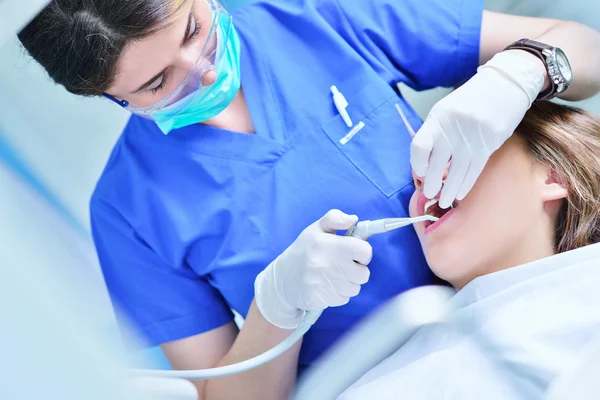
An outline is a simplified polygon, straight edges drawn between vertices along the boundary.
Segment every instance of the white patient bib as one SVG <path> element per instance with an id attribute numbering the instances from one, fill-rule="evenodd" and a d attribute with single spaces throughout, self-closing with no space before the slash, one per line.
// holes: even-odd
<path id="1" fill-rule="evenodd" d="M 456 294 L 452 301 L 457 310 L 450 322 L 423 328 L 404 346 L 366 374 L 339 398 L 344 400 L 372 398 L 383 399 L 525 399 L 540 398 L 556 376 L 572 367 L 590 342 L 600 334 L 600 243 L 477 278 Z"/>

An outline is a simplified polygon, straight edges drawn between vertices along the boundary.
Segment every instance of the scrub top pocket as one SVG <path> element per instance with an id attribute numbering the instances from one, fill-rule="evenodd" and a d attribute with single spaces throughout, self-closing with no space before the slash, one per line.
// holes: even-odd
<path id="1" fill-rule="evenodd" d="M 396 104 L 400 106 L 406 116 L 409 107 L 403 98 L 399 97 L 394 90 L 383 81 L 376 80 L 363 87 L 346 98 L 349 104 L 347 110 L 353 122 L 353 128 L 348 128 L 339 114 L 321 127 L 332 142 L 355 167 L 386 196 L 390 197 L 411 182 L 412 178 L 409 160 L 411 137 L 397 109 Z M 411 110 L 409 119 L 414 119 L 414 115 Z M 342 85 L 340 89 L 345 95 L 345 90 Z"/>

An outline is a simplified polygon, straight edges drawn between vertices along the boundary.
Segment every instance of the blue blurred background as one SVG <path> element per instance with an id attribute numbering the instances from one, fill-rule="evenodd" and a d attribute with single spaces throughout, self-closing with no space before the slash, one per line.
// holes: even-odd
<path id="1" fill-rule="evenodd" d="M 25 55 L 15 40 L 0 47 L 0 161 L 0 242 L 2 246 L 0 265 L 44 263 L 48 269 L 65 268 L 88 272 L 94 281 L 96 290 L 106 296 L 89 233 L 88 200 L 112 147 L 127 119 L 128 113 L 101 99 L 83 99 L 75 97 L 50 82 L 43 70 Z M 577 20 L 600 30 L 600 14 L 596 0 L 488 0 L 486 7 L 492 10 L 526 15 L 552 17 Z M 423 118 L 430 108 L 447 91 L 437 90 L 419 93 L 403 88 L 403 92 Z M 168 363 L 158 349 L 150 349 L 137 355 L 139 362 L 148 362 L 155 366 L 167 367 Z M 104 314 L 99 318 L 109 331 L 114 318 L 107 300 Z M 584 108 L 600 113 L 600 96 L 579 104 Z M 253 0 L 222 0 L 224 6 L 232 10 Z"/>

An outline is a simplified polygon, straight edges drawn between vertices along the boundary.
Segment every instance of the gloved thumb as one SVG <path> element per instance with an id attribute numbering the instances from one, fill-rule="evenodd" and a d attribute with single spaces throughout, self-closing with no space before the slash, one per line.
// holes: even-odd
<path id="1" fill-rule="evenodd" d="M 319 224 L 323 231 L 329 233 L 334 233 L 339 230 L 347 230 L 358 221 L 358 217 L 355 215 L 348 215 L 339 210 L 333 209 L 326 214 L 319 220 Z"/>
<path id="2" fill-rule="evenodd" d="M 410 160 L 411 166 L 417 176 L 422 177 L 426 175 L 429 165 L 429 161 L 434 145 L 435 134 L 434 130 L 437 125 L 433 122 L 432 118 L 428 118 L 412 140 L 410 151 Z"/>

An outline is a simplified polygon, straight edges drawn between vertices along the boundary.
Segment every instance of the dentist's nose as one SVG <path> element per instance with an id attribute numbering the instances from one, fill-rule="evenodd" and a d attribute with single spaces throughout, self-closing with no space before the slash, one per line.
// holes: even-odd
<path id="1" fill-rule="evenodd" d="M 195 68 L 203 68 L 203 65 L 196 65 L 198 60 L 197 55 L 192 52 L 190 52 L 182 55 L 177 63 L 177 67 L 180 72 L 185 76 Z M 202 75 L 201 81 L 203 87 L 209 86 L 213 84 L 216 80 L 217 76 L 215 70 L 211 69 L 212 70 L 205 71 Z"/>
<path id="2" fill-rule="evenodd" d="M 180 54 L 179 59 L 177 63 L 177 67 L 185 71 L 189 72 L 194 68 L 195 64 L 198 59 L 198 55 L 195 51 L 187 50 L 189 51 L 184 51 Z"/>
<path id="3" fill-rule="evenodd" d="M 204 87 L 212 85 L 216 80 L 217 77 L 214 69 L 205 72 L 202 77 L 202 86 Z"/>

